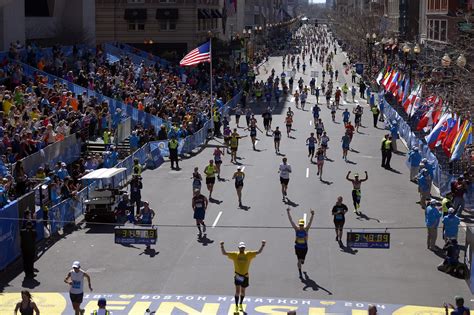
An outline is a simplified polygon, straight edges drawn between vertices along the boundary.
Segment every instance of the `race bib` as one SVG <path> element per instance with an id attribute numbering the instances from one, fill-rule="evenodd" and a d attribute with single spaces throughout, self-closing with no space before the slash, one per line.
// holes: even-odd
<path id="1" fill-rule="evenodd" d="M 195 206 L 197 208 L 203 208 L 203 203 L 196 203 Z"/>
<path id="2" fill-rule="evenodd" d="M 342 220 L 343 219 L 343 215 L 341 214 L 336 214 L 335 218 L 338 220 Z"/>
<path id="3" fill-rule="evenodd" d="M 75 289 L 81 289 L 81 281 L 72 281 L 72 288 Z"/>

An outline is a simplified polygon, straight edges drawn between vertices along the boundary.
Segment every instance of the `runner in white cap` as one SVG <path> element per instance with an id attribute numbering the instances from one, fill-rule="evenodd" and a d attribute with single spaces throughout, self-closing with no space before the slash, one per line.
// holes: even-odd
<path id="1" fill-rule="evenodd" d="M 91 284 L 90 276 L 85 272 L 81 269 L 79 261 L 74 261 L 72 265 L 72 269 L 68 273 L 64 281 L 65 283 L 69 284 L 70 288 L 69 292 L 71 301 L 76 315 L 80 315 L 84 313 L 84 310 L 80 310 L 80 306 L 83 300 L 83 296 L 84 290 L 83 291 L 84 278 L 87 278 L 88 284 L 90 291 L 93 291 Z"/>
<path id="2" fill-rule="evenodd" d="M 235 312 L 243 311 L 243 307 L 242 305 L 245 295 L 245 291 L 249 284 L 249 276 L 248 272 L 252 259 L 262 252 L 266 242 L 265 240 L 262 240 L 261 246 L 258 251 L 245 251 L 246 246 L 244 242 L 240 242 L 238 247 L 239 251 L 231 252 L 226 252 L 224 248 L 224 242 L 220 242 L 222 254 L 226 256 L 233 261 L 235 274 L 234 279 L 235 289 L 236 287 L 235 296 Z"/>

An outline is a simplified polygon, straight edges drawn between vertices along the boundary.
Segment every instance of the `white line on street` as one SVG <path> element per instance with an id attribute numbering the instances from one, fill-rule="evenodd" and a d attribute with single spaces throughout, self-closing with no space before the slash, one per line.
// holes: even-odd
<path id="1" fill-rule="evenodd" d="M 255 142 L 255 145 L 257 145 L 259 141 L 257 139 Z"/>
<path id="2" fill-rule="evenodd" d="M 222 211 L 220 211 L 217 216 L 212 226 L 213 229 L 216 225 L 217 225 L 218 221 L 220 218 L 222 214 Z"/>
<path id="3" fill-rule="evenodd" d="M 310 120 L 309 123 L 310 127 L 312 124 L 312 120 Z"/>
<path id="4" fill-rule="evenodd" d="M 242 173 L 243 171 L 244 173 L 245 167 L 244 165 L 241 169 Z"/>
<path id="5" fill-rule="evenodd" d="M 307 215 L 308 214 L 304 213 L 303 219 L 305 223 L 305 228 L 307 225 L 307 220 L 306 222 L 307 216 Z"/>
<path id="6" fill-rule="evenodd" d="M 306 178 L 310 177 L 309 176 L 309 168 L 307 168 L 306 171 Z"/>

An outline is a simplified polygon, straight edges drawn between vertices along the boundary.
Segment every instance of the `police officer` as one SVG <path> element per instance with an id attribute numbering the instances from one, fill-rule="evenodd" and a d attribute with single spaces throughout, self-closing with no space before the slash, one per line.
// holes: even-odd
<path id="1" fill-rule="evenodd" d="M 390 136 L 389 134 L 386 134 L 383 139 L 381 145 L 382 158 L 382 162 L 381 166 L 387 169 L 390 169 L 390 162 L 392 151 Z"/>
<path id="2" fill-rule="evenodd" d="M 100 297 L 98 301 L 98 309 L 91 312 L 91 315 L 112 315 L 112 312 L 111 312 L 106 309 L 106 300 L 104 297 Z"/>
<path id="3" fill-rule="evenodd" d="M 178 147 L 179 143 L 174 135 L 171 140 L 168 141 L 169 155 L 170 160 L 171 164 L 171 169 L 175 169 L 179 170 L 178 159 Z M 174 164 L 176 163 L 176 168 L 175 168 Z"/>
<path id="4" fill-rule="evenodd" d="M 213 117 L 214 125 L 214 136 L 216 137 L 220 136 L 221 118 L 221 116 L 218 110 L 215 110 L 214 113 Z"/>
<path id="5" fill-rule="evenodd" d="M 141 176 L 142 168 L 142 167 L 139 163 L 139 162 L 138 158 L 135 158 L 134 161 L 133 171 L 133 175 L 136 175 Z"/>

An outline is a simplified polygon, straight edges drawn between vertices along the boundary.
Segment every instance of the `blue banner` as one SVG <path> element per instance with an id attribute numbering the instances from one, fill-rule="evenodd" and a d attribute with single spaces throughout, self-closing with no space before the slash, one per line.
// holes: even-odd
<path id="1" fill-rule="evenodd" d="M 0 210 L 0 271 L 6 267 L 18 257 L 20 256 L 21 252 L 20 245 L 19 220 L 18 204 L 16 200 Z"/>

